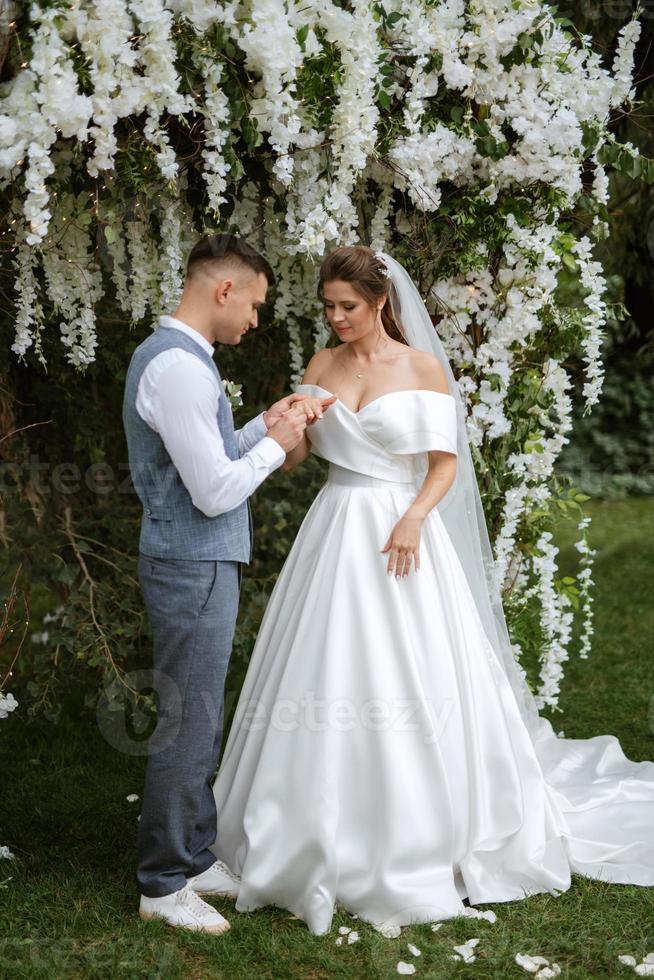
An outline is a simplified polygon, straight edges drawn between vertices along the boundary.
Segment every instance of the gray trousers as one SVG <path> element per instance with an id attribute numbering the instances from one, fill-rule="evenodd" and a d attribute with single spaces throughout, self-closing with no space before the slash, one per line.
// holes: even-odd
<path id="1" fill-rule="evenodd" d="M 216 840 L 217 814 L 212 786 L 222 741 L 225 680 L 231 652 L 240 594 L 241 563 L 236 561 L 195 561 L 155 558 L 139 555 L 138 575 L 153 633 L 154 647 L 154 687 L 157 697 L 157 725 L 149 742 L 142 810 L 138 830 L 138 883 L 142 894 L 149 897 L 165 896 L 185 886 L 187 878 L 205 871 L 216 859 L 208 849 Z"/>

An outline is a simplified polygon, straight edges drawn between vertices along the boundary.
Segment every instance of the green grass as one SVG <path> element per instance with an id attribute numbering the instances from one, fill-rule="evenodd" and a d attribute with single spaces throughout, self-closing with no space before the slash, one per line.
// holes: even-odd
<path id="1" fill-rule="evenodd" d="M 446 922 L 436 934 L 427 925 L 404 929 L 399 939 L 390 940 L 339 910 L 330 935 L 315 937 L 285 910 L 268 909 L 253 913 L 235 913 L 229 900 L 214 903 L 231 921 L 232 929 L 225 937 L 211 938 L 171 930 L 164 923 L 144 923 L 137 917 L 136 832 L 139 803 L 126 803 L 128 793 L 142 794 L 144 759 L 119 754 L 102 739 L 96 726 L 65 721 L 58 725 L 25 726 L 20 710 L 0 724 L 0 771 L 4 774 L 0 804 L 0 841 L 16 853 L 16 861 L 0 861 L 0 881 L 12 877 L 0 891 L 0 977 L 61 978 L 210 978 L 290 980 L 326 978 L 393 978 L 398 960 L 414 961 L 418 978 L 512 978 L 529 976 L 513 962 L 516 951 L 543 955 L 560 964 L 563 978 L 636 976 L 616 961 L 621 952 L 641 957 L 654 948 L 654 889 L 606 884 L 574 876 L 571 889 L 557 898 L 547 895 L 491 906 L 499 917 L 495 924 L 462 919 Z M 554 715 L 555 726 L 574 738 L 606 733 L 617 734 L 631 759 L 654 759 L 654 674 L 650 654 L 654 625 L 654 605 L 650 597 L 654 566 L 654 499 L 589 504 L 593 519 L 590 541 L 599 551 L 596 561 L 596 642 L 589 661 L 572 660 L 567 666 L 562 699 L 563 713 Z M 453 946 L 473 936 L 481 937 L 474 964 L 449 961 Z M 573 567 L 574 527 L 560 527 L 561 566 Z M 335 946 L 339 925 L 356 926 L 362 939 L 354 945 Z M 417 944 L 423 955 L 413 960 L 406 942 Z"/>

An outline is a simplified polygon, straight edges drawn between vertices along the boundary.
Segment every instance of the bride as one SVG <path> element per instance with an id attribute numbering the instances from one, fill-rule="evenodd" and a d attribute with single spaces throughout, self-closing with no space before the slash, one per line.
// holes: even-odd
<path id="1" fill-rule="evenodd" d="M 329 932 L 336 903 L 379 928 L 450 918 L 463 913 L 464 904 L 503 902 L 570 888 L 572 872 L 612 882 L 654 886 L 654 762 L 630 762 L 611 734 L 582 740 L 557 738 L 548 720 L 541 718 L 511 647 L 493 569 L 493 561 L 465 428 L 465 410 L 449 364 L 423 302 L 403 267 L 388 255 L 360 246 L 336 249 L 322 263 L 319 288 L 328 322 L 342 343 L 312 357 L 298 391 L 339 398 L 307 431 L 305 442 L 287 456 L 286 468 L 297 466 L 310 451 L 329 461 L 328 477 L 308 511 L 274 587 L 258 635 L 214 787 L 218 816 L 215 855 L 234 871 L 237 911 L 275 905 L 297 914 L 315 935 Z"/>

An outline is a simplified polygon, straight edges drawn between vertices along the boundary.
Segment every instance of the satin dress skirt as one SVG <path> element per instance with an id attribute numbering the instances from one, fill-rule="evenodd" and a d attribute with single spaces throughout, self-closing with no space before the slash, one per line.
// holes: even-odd
<path id="1" fill-rule="evenodd" d="M 572 871 L 609 881 L 654 885 L 654 763 L 629 761 L 612 735 L 583 740 L 559 739 L 544 718 L 535 743 L 527 731 L 506 676 L 484 632 L 460 563 L 436 508 L 423 523 L 419 570 L 400 580 L 386 574 L 388 555 L 380 554 L 391 529 L 415 497 L 415 488 L 366 476 L 334 466 L 306 516 L 273 590 L 252 656 L 214 788 L 218 817 L 215 854 L 242 878 L 235 909 L 242 911 L 273 905 L 293 911 L 316 935 L 329 931 L 336 903 L 376 926 L 440 920 L 462 914 L 464 898 L 472 904 L 514 901 L 536 893 L 568 890 Z"/>

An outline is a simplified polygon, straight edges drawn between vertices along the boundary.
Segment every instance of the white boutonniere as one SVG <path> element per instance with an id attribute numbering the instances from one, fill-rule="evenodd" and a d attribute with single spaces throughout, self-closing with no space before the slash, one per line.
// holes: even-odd
<path id="1" fill-rule="evenodd" d="M 242 386 L 226 379 L 222 379 L 222 382 L 225 394 L 233 409 L 237 408 L 243 405 L 242 392 Z"/>

